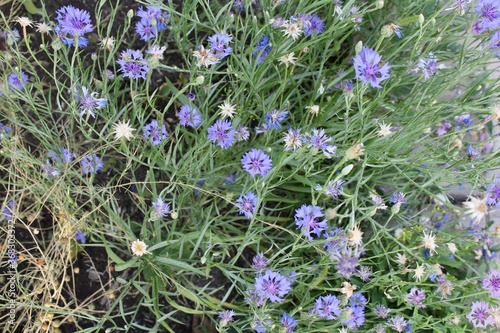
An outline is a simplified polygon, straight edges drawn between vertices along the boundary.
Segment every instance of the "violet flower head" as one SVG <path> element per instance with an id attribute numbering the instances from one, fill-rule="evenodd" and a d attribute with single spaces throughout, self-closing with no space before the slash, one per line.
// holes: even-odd
<path id="1" fill-rule="evenodd" d="M 500 206 L 500 178 L 495 178 L 492 183 L 486 186 L 486 203 L 491 206 L 491 205 L 495 205 L 498 209 Z"/>
<path id="2" fill-rule="evenodd" d="M 168 133 L 166 129 L 165 124 L 162 124 L 161 128 L 156 120 L 152 120 L 149 124 L 145 125 L 143 129 L 143 134 L 144 138 L 148 140 L 149 139 L 151 143 L 155 146 L 159 145 L 168 137 Z"/>
<path id="3" fill-rule="evenodd" d="M 387 318 L 389 313 L 391 310 L 387 308 L 382 304 L 378 303 L 373 311 L 376 317 L 385 319 L 386 318 Z"/>
<path id="4" fill-rule="evenodd" d="M 347 236 L 345 235 L 345 231 L 338 227 L 336 227 L 336 228 L 332 230 L 326 231 L 323 233 L 323 237 L 327 239 L 331 239 L 324 243 L 324 246 L 325 250 L 329 253 L 334 253 L 341 250 L 345 248 L 347 243 Z"/>
<path id="5" fill-rule="evenodd" d="M 299 322 L 290 315 L 289 314 L 285 312 L 282 316 L 280 320 L 280 323 L 284 326 L 282 327 L 285 333 L 293 333 L 293 331 L 298 324 Z"/>
<path id="6" fill-rule="evenodd" d="M 400 205 L 406 203 L 407 203 L 407 201 L 404 194 L 401 192 L 394 192 L 392 196 L 388 202 L 396 205 Z"/>
<path id="7" fill-rule="evenodd" d="M 70 164 L 73 158 L 73 152 L 68 149 L 69 148 L 62 147 L 58 147 L 54 150 L 49 150 L 48 155 L 48 157 L 54 162 L 52 163 L 57 163 Z"/>
<path id="8" fill-rule="evenodd" d="M 493 323 L 493 319 L 491 315 L 491 310 L 489 304 L 484 301 L 478 301 L 476 302 L 472 302 L 471 311 L 466 317 L 473 325 L 476 328 L 485 328 Z"/>
<path id="9" fill-rule="evenodd" d="M 219 319 L 220 317 L 221 321 L 230 322 L 232 322 L 234 319 L 235 312 L 232 310 L 223 310 L 219 315 Z"/>
<path id="10" fill-rule="evenodd" d="M 28 75 L 23 72 L 18 73 L 20 74 L 13 73 L 8 76 L 8 81 L 11 88 L 20 90 L 23 89 L 28 82 Z"/>
<path id="11" fill-rule="evenodd" d="M 219 60 L 224 58 L 226 57 L 231 53 L 232 49 L 228 44 L 232 41 L 232 37 L 225 33 L 216 33 L 208 38 L 209 46 L 209 47 L 215 55 Z"/>
<path id="12" fill-rule="evenodd" d="M 181 125 L 185 127 L 197 127 L 201 124 L 202 120 L 201 116 L 199 112 L 196 108 L 192 108 L 188 105 L 183 105 L 179 110 L 178 115 L 180 122 Z"/>
<path id="13" fill-rule="evenodd" d="M 122 51 L 121 55 L 121 59 L 117 60 L 117 62 L 121 67 L 117 70 L 124 73 L 123 77 L 129 77 L 133 79 L 137 79 L 139 78 L 146 79 L 146 75 L 149 71 L 149 67 L 146 60 L 145 60 L 141 51 L 137 50 L 127 49 L 126 51 Z"/>
<path id="14" fill-rule="evenodd" d="M 258 60 L 257 61 L 257 65 L 258 65 L 262 64 L 267 57 L 272 48 L 269 44 L 269 37 L 267 36 L 263 36 L 259 41 L 255 47 L 255 51 L 251 54 L 254 56 L 259 56 Z"/>
<path id="15" fill-rule="evenodd" d="M 156 37 L 159 31 L 166 29 L 169 19 L 170 15 L 162 11 L 158 8 L 151 6 L 147 6 L 145 10 L 142 5 L 137 12 L 137 14 L 141 19 L 136 25 L 136 33 L 140 35 L 140 39 L 146 41 Z"/>
<path id="16" fill-rule="evenodd" d="M 265 257 L 264 253 L 260 252 L 258 254 L 253 257 L 252 262 L 251 268 L 255 269 L 259 273 L 265 269 L 266 269 L 268 262 L 267 258 Z"/>
<path id="17" fill-rule="evenodd" d="M 421 303 L 426 299 L 426 294 L 424 290 L 416 287 L 415 287 L 410 290 L 410 291 L 406 296 L 406 300 L 407 302 L 417 306 L 419 308 L 424 308 L 427 306 L 426 305 Z"/>
<path id="18" fill-rule="evenodd" d="M 294 218 L 298 229 L 302 229 L 304 235 L 312 242 L 313 238 L 310 234 L 315 234 L 316 236 L 320 236 L 324 230 L 328 227 L 326 219 L 322 219 L 324 215 L 321 210 L 321 208 L 317 206 L 307 205 L 303 204 L 300 208 L 297 209 Z"/>
<path id="19" fill-rule="evenodd" d="M 5 138 L 9 136 L 8 135 L 12 130 L 13 129 L 9 127 L 0 122 L 0 141 Z"/>
<path id="20" fill-rule="evenodd" d="M 330 158 L 336 154 L 337 147 L 333 145 L 327 144 L 333 139 L 326 135 L 324 129 L 312 129 L 312 133 L 308 135 L 308 144 L 310 148 L 322 150 L 323 154 L 328 158 Z"/>
<path id="21" fill-rule="evenodd" d="M 343 318 L 341 322 L 342 324 L 350 329 L 355 329 L 362 326 L 365 322 L 364 307 L 354 306 L 348 306 L 344 311 L 344 312 L 341 317 Z"/>
<path id="22" fill-rule="evenodd" d="M 335 199 L 339 199 L 338 198 L 343 192 L 343 185 L 345 181 L 346 180 L 340 179 L 336 181 L 329 181 L 324 187 L 319 184 L 317 184 L 315 189 L 318 191 L 323 191 L 324 194 L 330 196 Z"/>
<path id="23" fill-rule="evenodd" d="M 481 20 L 482 31 L 481 32 L 495 27 L 497 23 L 496 23 L 500 18 L 500 3 L 495 0 L 478 0 L 478 4 L 475 8 L 475 11 L 478 15 Z"/>
<path id="24" fill-rule="evenodd" d="M 75 237 L 74 237 L 76 241 L 80 241 L 83 244 L 87 243 L 86 242 L 86 237 L 84 233 L 79 229 L 78 229 L 75 234 Z"/>
<path id="25" fill-rule="evenodd" d="M 235 132 L 232 128 L 232 123 L 227 120 L 217 120 L 213 125 L 208 128 L 208 139 L 215 143 L 223 149 L 227 149 L 232 146 L 235 140 Z"/>
<path id="26" fill-rule="evenodd" d="M 79 89 L 75 87 L 75 92 L 74 99 L 80 103 L 79 109 L 80 111 L 79 117 L 83 117 L 84 114 L 88 114 L 94 118 L 95 116 L 94 110 L 100 109 L 104 108 L 107 104 L 107 98 L 95 98 L 99 94 L 96 92 L 90 92 L 87 87 L 84 86 Z"/>
<path id="27" fill-rule="evenodd" d="M 274 303 L 278 303 L 283 301 L 283 297 L 287 295 L 291 290 L 291 283 L 289 279 L 277 272 L 272 271 L 268 269 L 265 273 L 260 275 L 256 277 L 254 286 L 256 295 L 260 298 L 257 305 L 261 305 L 267 299 Z"/>
<path id="28" fill-rule="evenodd" d="M 89 33 L 93 31 L 90 15 L 88 11 L 76 8 L 70 5 L 62 7 L 56 11 L 58 24 L 54 30 L 60 36 L 63 43 L 72 46 L 77 38 L 78 40 L 78 47 L 85 47 L 88 43 L 88 41 L 84 34 Z"/>
<path id="29" fill-rule="evenodd" d="M 305 36 L 310 36 L 323 33 L 324 27 L 324 21 L 315 14 L 311 14 L 313 15 L 307 15 L 305 20 L 303 21 L 302 26 L 304 33 Z"/>
<path id="30" fill-rule="evenodd" d="M 362 251 L 358 248 L 353 249 L 353 248 L 348 246 L 338 250 L 330 252 L 330 259 L 335 262 L 335 267 L 338 274 L 344 278 L 349 279 L 356 271 L 359 264 L 359 259 Z"/>
<path id="31" fill-rule="evenodd" d="M 429 57 L 420 59 L 417 64 L 417 71 L 421 70 L 424 76 L 424 80 L 428 80 L 431 76 L 434 76 L 437 72 L 438 69 L 442 69 L 445 68 L 445 65 L 438 65 L 437 62 L 437 58 L 432 54 L 434 53 L 429 53 Z"/>
<path id="32" fill-rule="evenodd" d="M 316 300 L 313 312 L 322 318 L 329 320 L 335 320 L 339 317 L 341 313 L 340 304 L 340 300 L 334 295 L 329 294 L 325 296 L 321 296 Z"/>
<path id="33" fill-rule="evenodd" d="M 387 326 L 388 326 L 394 330 L 401 333 L 401 332 L 405 331 L 406 327 L 408 326 L 408 322 L 405 320 L 403 316 L 397 315 L 397 316 L 389 318 L 387 321 Z"/>
<path id="34" fill-rule="evenodd" d="M 104 166 L 104 164 L 102 160 L 98 155 L 94 154 L 91 154 L 84 156 L 80 162 L 83 174 L 96 173 Z"/>
<path id="35" fill-rule="evenodd" d="M 242 168 L 247 172 L 253 177 L 259 174 L 264 176 L 271 170 L 272 166 L 272 162 L 269 156 L 260 149 L 252 149 L 244 154 L 241 160 Z"/>
<path id="36" fill-rule="evenodd" d="M 380 83 L 390 77 L 389 71 L 391 66 L 387 63 L 380 67 L 379 64 L 382 58 L 377 52 L 372 49 L 365 46 L 353 59 L 356 78 L 357 79 L 366 84 L 370 84 L 374 88 L 381 88 Z"/>
<path id="37" fill-rule="evenodd" d="M 441 136 L 447 133 L 448 131 L 452 126 L 448 121 L 443 120 L 442 122 L 441 120 L 440 127 L 436 130 L 436 134 L 439 136 Z"/>
<path id="38" fill-rule="evenodd" d="M 14 213 L 14 209 L 16 205 L 15 201 L 14 200 L 10 200 L 7 205 L 3 208 L 2 212 L 4 215 L 7 221 L 12 221 L 13 219 Z"/>
<path id="39" fill-rule="evenodd" d="M 500 297 L 500 270 L 491 270 L 488 275 L 483 281 L 483 289 L 488 290 L 491 296 L 496 298 Z"/>
<path id="40" fill-rule="evenodd" d="M 237 199 L 235 203 L 238 208 L 240 209 L 239 214 L 251 219 L 256 210 L 257 200 L 258 202 L 258 197 L 252 192 L 248 192 Z"/>
<path id="41" fill-rule="evenodd" d="M 170 211 L 170 204 L 165 202 L 164 202 L 159 196 L 153 204 L 152 203 L 153 210 L 152 214 L 154 219 L 159 219 L 165 217 Z"/>

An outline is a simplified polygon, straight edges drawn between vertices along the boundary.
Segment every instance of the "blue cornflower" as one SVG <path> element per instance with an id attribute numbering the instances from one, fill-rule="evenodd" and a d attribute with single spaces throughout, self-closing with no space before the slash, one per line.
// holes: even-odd
<path id="1" fill-rule="evenodd" d="M 28 81 L 28 77 L 24 72 L 20 72 L 20 75 L 15 73 L 10 74 L 8 77 L 8 81 L 10 85 L 11 88 L 20 90 L 24 88 Z"/>
<path id="2" fill-rule="evenodd" d="M 313 240 L 311 233 L 316 234 L 316 236 L 320 236 L 323 231 L 328 227 L 326 219 L 321 219 L 324 215 L 321 210 L 321 208 L 317 206 L 307 205 L 303 204 L 300 208 L 297 209 L 294 218 L 296 224 L 298 229 L 302 229 L 304 235 L 311 241 Z"/>
<path id="3" fill-rule="evenodd" d="M 232 173 L 228 175 L 227 175 L 223 182 L 226 185 L 231 185 L 235 183 L 237 174 L 236 173 Z"/>
<path id="4" fill-rule="evenodd" d="M 436 134 L 439 136 L 441 136 L 447 133 L 448 131 L 452 126 L 448 121 L 444 120 L 440 122 L 440 127 L 436 130 Z"/>
<path id="5" fill-rule="evenodd" d="M 229 55 L 233 49 L 227 45 L 231 42 L 232 38 L 228 34 L 224 33 L 216 33 L 208 38 L 209 46 L 210 49 L 215 55 L 218 59 L 222 59 Z"/>
<path id="6" fill-rule="evenodd" d="M 79 229 L 78 229 L 75 234 L 75 237 L 74 237 L 76 241 L 80 241 L 83 244 L 87 243 L 86 242 L 86 237 L 84 233 Z"/>
<path id="7" fill-rule="evenodd" d="M 366 84 L 370 84 L 374 88 L 381 88 L 380 83 L 390 77 L 389 71 L 390 67 L 388 63 L 385 63 L 382 67 L 378 67 L 382 57 L 377 52 L 372 49 L 365 46 L 353 59 L 353 62 L 356 75 L 356 79 L 357 79 Z"/>
<path id="8" fill-rule="evenodd" d="M 408 323 L 404 318 L 403 316 L 397 315 L 397 316 L 389 318 L 387 321 L 387 326 L 388 326 L 398 332 L 403 332 L 406 328 L 408 324 Z"/>
<path id="9" fill-rule="evenodd" d="M 500 31 L 496 31 L 490 38 L 490 44 L 491 48 L 495 50 L 499 48 L 500 46 Z M 500 49 L 498 52 L 497 50 L 497 55 L 500 55 Z"/>
<path id="10" fill-rule="evenodd" d="M 368 301 L 364 295 L 363 294 L 358 292 L 359 293 L 354 293 L 349 299 L 349 306 L 352 307 L 358 307 L 365 308 L 368 303 Z"/>
<path id="11" fill-rule="evenodd" d="M 144 10 L 142 5 L 137 12 L 137 15 L 141 18 L 140 20 L 144 25 L 149 24 L 156 27 L 156 31 L 161 31 L 167 28 L 168 21 L 169 23 L 170 14 L 164 12 L 160 9 L 152 6 L 148 6 Z M 148 39 L 144 39 L 147 41 Z"/>
<path id="12" fill-rule="evenodd" d="M 359 264 L 359 258 L 361 254 L 359 248 L 354 249 L 348 246 L 341 249 L 337 249 L 330 252 L 330 259 L 336 263 L 335 267 L 339 275 L 347 279 L 349 279 L 356 271 Z"/>
<path id="13" fill-rule="evenodd" d="M 149 41 L 151 39 L 156 37 L 157 31 L 157 27 L 153 26 L 150 22 L 141 20 L 141 21 L 137 22 L 135 27 L 136 31 L 136 33 L 140 35 L 140 39 L 145 41 Z"/>
<path id="14" fill-rule="evenodd" d="M 338 251 L 345 248 L 347 243 L 347 238 L 344 231 L 338 227 L 337 227 L 333 230 L 326 231 L 323 233 L 323 237 L 327 239 L 334 238 L 324 243 L 324 247 L 325 249 L 328 253 L 332 253 Z"/>
<path id="15" fill-rule="evenodd" d="M 60 170 L 56 168 L 51 164 L 50 160 L 47 160 L 45 165 L 42 166 L 42 171 L 49 177 L 56 177 L 60 175 Z"/>
<path id="16" fill-rule="evenodd" d="M 477 148 L 470 144 L 467 148 L 467 156 L 469 161 L 479 160 L 481 157 L 481 151 Z"/>
<path id="17" fill-rule="evenodd" d="M 291 291 L 291 283 L 289 279 L 277 272 L 272 271 L 268 269 L 265 273 L 260 275 L 256 277 L 254 286 L 255 288 L 255 292 L 259 299 L 257 305 L 260 306 L 267 299 L 274 303 L 283 301 L 283 297 Z"/>
<path id="18" fill-rule="evenodd" d="M 192 108 L 188 105 L 184 105 L 179 108 L 178 116 L 180 120 L 180 124 L 185 127 L 189 126 L 193 127 L 197 127 L 201 124 L 202 120 L 201 116 L 199 112 L 196 108 Z"/>
<path id="19" fill-rule="evenodd" d="M 96 92 L 92 92 L 90 93 L 87 87 L 84 86 L 79 89 L 75 87 L 75 93 L 74 97 L 80 104 L 79 108 L 80 112 L 79 117 L 83 117 L 84 114 L 88 114 L 94 118 L 95 116 L 94 110 L 104 108 L 107 104 L 107 98 L 95 98 L 99 94 Z"/>
<path id="20" fill-rule="evenodd" d="M 13 212 L 16 204 L 14 200 L 10 200 L 7 205 L 3 208 L 2 212 L 4 215 L 7 221 L 12 221 L 13 219 Z"/>
<path id="21" fill-rule="evenodd" d="M 387 319 L 389 312 L 392 310 L 387 308 L 382 304 L 378 303 L 373 311 L 376 317 L 385 319 L 386 317 Z"/>
<path id="22" fill-rule="evenodd" d="M 267 328 L 272 326 L 272 321 L 266 318 L 269 318 L 269 316 L 265 314 L 262 316 L 266 319 L 260 319 L 256 316 L 255 315 L 254 320 L 251 326 L 254 331 L 258 333 L 265 333 L 267 332 Z"/>
<path id="23" fill-rule="evenodd" d="M 500 3 L 496 0 L 479 0 L 478 4 L 475 9 L 475 11 L 479 16 L 481 20 L 482 31 L 496 27 L 496 23 L 500 18 Z"/>
<path id="24" fill-rule="evenodd" d="M 208 139 L 212 141 L 213 143 L 217 143 L 221 148 L 226 149 L 230 147 L 234 143 L 235 137 L 235 132 L 232 128 L 231 122 L 224 120 L 217 120 L 213 125 L 208 128 Z"/>
<path id="25" fill-rule="evenodd" d="M 264 119 L 269 128 L 279 129 L 282 127 L 281 122 L 283 122 L 286 118 L 288 114 L 288 111 L 281 111 L 277 109 L 275 109 L 265 115 Z"/>
<path id="26" fill-rule="evenodd" d="M 154 146 L 160 145 L 168 136 L 169 135 L 166 129 L 165 124 L 162 124 L 161 128 L 156 120 L 152 120 L 149 124 L 145 125 L 143 129 L 143 135 L 145 139 L 149 139 Z"/>
<path id="27" fill-rule="evenodd" d="M 258 202 L 258 197 L 252 192 L 248 192 L 237 199 L 235 203 L 238 208 L 240 209 L 239 213 L 241 214 L 239 215 L 244 215 L 248 218 L 251 219 L 256 210 L 257 200 Z"/>
<path id="28" fill-rule="evenodd" d="M 269 44 L 269 37 L 267 36 L 263 36 L 259 41 L 255 47 L 255 51 L 251 54 L 254 56 L 259 56 L 258 60 L 257 61 L 257 65 L 260 65 L 267 57 L 272 48 Z"/>
<path id="29" fill-rule="evenodd" d="M 342 319 L 341 324 L 346 326 L 351 329 L 355 329 L 362 326 L 365 322 L 364 307 L 349 306 L 344 310 L 344 314 L 342 315 Z"/>
<path id="30" fill-rule="evenodd" d="M 327 144 L 333 139 L 325 134 L 325 130 L 323 129 L 317 130 L 319 129 L 312 129 L 312 134 L 309 134 L 308 139 L 308 143 L 310 148 L 316 149 L 320 149 L 326 157 L 330 158 L 336 154 L 336 146 Z"/>
<path id="31" fill-rule="evenodd" d="M 329 294 L 325 296 L 321 296 L 316 300 L 315 305 L 313 312 L 319 316 L 319 317 L 324 318 L 328 320 L 334 320 L 338 318 L 341 314 L 340 305 L 340 300 L 333 295 Z"/>
<path id="32" fill-rule="evenodd" d="M 259 174 L 264 176 L 271 170 L 272 166 L 272 161 L 268 155 L 264 153 L 261 149 L 252 149 L 244 154 L 241 160 L 242 168 L 246 171 L 253 177 Z"/>
<path id="33" fill-rule="evenodd" d="M 431 76 L 435 75 L 438 69 L 442 69 L 446 67 L 443 65 L 438 65 L 437 62 L 437 58 L 432 54 L 434 53 L 429 53 L 429 57 L 420 59 L 417 64 L 417 70 L 422 70 L 422 72 L 424 76 L 424 80 L 428 80 Z"/>
<path id="34" fill-rule="evenodd" d="M 0 122 L 0 142 L 4 137 L 5 139 L 12 130 L 11 128 L 7 126 Z"/>
<path id="35" fill-rule="evenodd" d="M 307 15 L 305 20 L 303 21 L 302 26 L 304 33 L 305 36 L 310 36 L 314 34 L 319 34 L 323 32 L 324 26 L 324 21 L 316 15 L 312 14 L 313 15 Z"/>
<path id="36" fill-rule="evenodd" d="M 153 218 L 155 219 L 159 219 L 165 217 L 170 211 L 170 205 L 162 200 L 159 196 L 154 203 L 153 201 L 152 207 L 153 205 Z"/>
<path id="37" fill-rule="evenodd" d="M 394 192 L 392 196 L 389 201 L 389 203 L 394 203 L 392 204 L 400 205 L 406 203 L 407 203 L 407 201 L 404 194 L 401 192 Z"/>
<path id="38" fill-rule="evenodd" d="M 129 77 L 133 79 L 137 79 L 139 78 L 146 79 L 146 74 L 148 73 L 149 69 L 147 62 L 144 58 L 142 52 L 138 50 L 127 49 L 126 51 L 122 51 L 121 55 L 121 59 L 117 60 L 117 62 L 121 67 L 118 71 L 124 73 L 123 77 Z"/>
<path id="39" fill-rule="evenodd" d="M 285 312 L 282 316 L 280 320 L 280 321 L 283 326 L 284 332 L 287 333 L 293 333 L 293 329 L 297 326 L 299 322 L 290 315 L 289 314 Z"/>
<path id="40" fill-rule="evenodd" d="M 76 8 L 70 5 L 63 7 L 56 11 L 58 24 L 55 29 L 56 33 L 62 37 L 62 41 L 67 45 L 74 45 L 74 38 L 78 38 L 78 47 L 83 47 L 88 44 L 88 40 L 84 36 L 85 33 L 89 33 L 93 31 L 90 15 L 88 11 Z"/>
<path id="41" fill-rule="evenodd" d="M 85 155 L 80 162 L 83 174 L 96 173 L 104 166 L 104 164 L 102 160 L 98 155 L 94 154 L 88 154 L 90 155 Z"/>

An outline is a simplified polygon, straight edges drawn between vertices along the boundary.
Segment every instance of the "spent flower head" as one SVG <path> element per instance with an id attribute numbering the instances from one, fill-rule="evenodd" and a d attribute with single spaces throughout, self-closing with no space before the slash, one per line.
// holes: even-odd
<path id="1" fill-rule="evenodd" d="M 148 251 L 147 250 L 147 246 L 145 242 L 141 240 L 137 239 L 138 240 L 133 241 L 131 245 L 131 250 L 133 255 L 138 256 L 142 256 L 146 254 L 152 254 Z"/>
<path id="2" fill-rule="evenodd" d="M 129 123 L 130 121 L 131 120 L 127 120 L 127 122 L 121 121 L 118 122 L 113 125 L 113 133 L 115 134 L 114 138 L 115 140 L 119 140 L 123 138 L 127 140 L 129 142 L 132 137 L 133 139 L 133 133 L 131 133 L 137 129 L 132 128 Z"/>

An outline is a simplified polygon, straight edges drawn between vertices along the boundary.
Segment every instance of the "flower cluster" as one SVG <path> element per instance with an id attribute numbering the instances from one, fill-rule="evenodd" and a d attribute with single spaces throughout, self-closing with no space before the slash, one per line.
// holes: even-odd
<path id="1" fill-rule="evenodd" d="M 169 22 L 170 15 L 153 6 L 147 6 L 145 9 L 141 6 L 137 12 L 137 16 L 140 16 L 140 21 L 136 23 L 135 29 L 136 33 L 140 35 L 140 39 L 146 41 L 146 42 L 156 37 L 160 31 L 165 30 Z"/>
<path id="2" fill-rule="evenodd" d="M 63 7 L 56 11 L 58 24 L 54 29 L 54 30 L 61 39 L 63 43 L 70 46 L 75 44 L 76 40 L 76 47 L 86 47 L 88 44 L 88 40 L 84 35 L 93 31 L 93 27 L 91 22 L 90 15 L 88 11 L 76 8 L 70 5 Z"/>
<path id="3" fill-rule="evenodd" d="M 218 63 L 222 59 L 230 55 L 232 51 L 232 47 L 228 45 L 232 41 L 232 37 L 225 33 L 216 33 L 208 38 L 209 48 L 207 49 L 201 44 L 196 51 L 193 51 L 193 55 L 197 60 L 197 67 L 203 67 L 201 66 L 207 67 Z"/>
<path id="4" fill-rule="evenodd" d="M 139 78 L 146 79 L 146 76 L 149 70 L 148 62 L 144 59 L 142 52 L 138 50 L 127 49 L 126 51 L 122 51 L 121 55 L 121 59 L 117 60 L 117 62 L 120 66 L 117 72 L 121 72 L 124 74 L 123 77 L 128 77 L 132 79 L 137 79 Z"/>

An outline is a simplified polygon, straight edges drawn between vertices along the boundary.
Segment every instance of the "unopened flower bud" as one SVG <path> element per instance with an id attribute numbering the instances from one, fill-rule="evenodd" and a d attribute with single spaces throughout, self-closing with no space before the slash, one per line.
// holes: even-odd
<path id="1" fill-rule="evenodd" d="M 348 165 L 342 169 L 341 174 L 343 176 L 345 176 L 349 174 L 352 170 L 354 166 L 353 164 L 350 164 Z"/>
<path id="2" fill-rule="evenodd" d="M 384 1 L 382 0 L 380 0 L 375 3 L 375 7 L 376 9 L 380 9 L 384 7 Z"/>
<path id="3" fill-rule="evenodd" d="M 176 212 L 171 212 L 170 214 L 171 218 L 175 220 L 176 219 L 178 218 L 178 213 Z"/>
<path id="4" fill-rule="evenodd" d="M 195 83 L 198 85 L 200 85 L 204 83 L 205 77 L 201 75 L 197 77 Z"/>
<path id="5" fill-rule="evenodd" d="M 356 44 L 355 49 L 355 53 L 357 54 L 362 50 L 363 46 L 363 43 L 364 42 L 360 41 Z"/>
<path id="6" fill-rule="evenodd" d="M 127 13 L 127 17 L 130 19 L 132 19 L 134 17 L 134 13 L 133 9 L 130 9 Z"/>
<path id="7" fill-rule="evenodd" d="M 423 14 L 419 14 L 418 21 L 421 26 L 425 21 L 425 18 Z"/>

